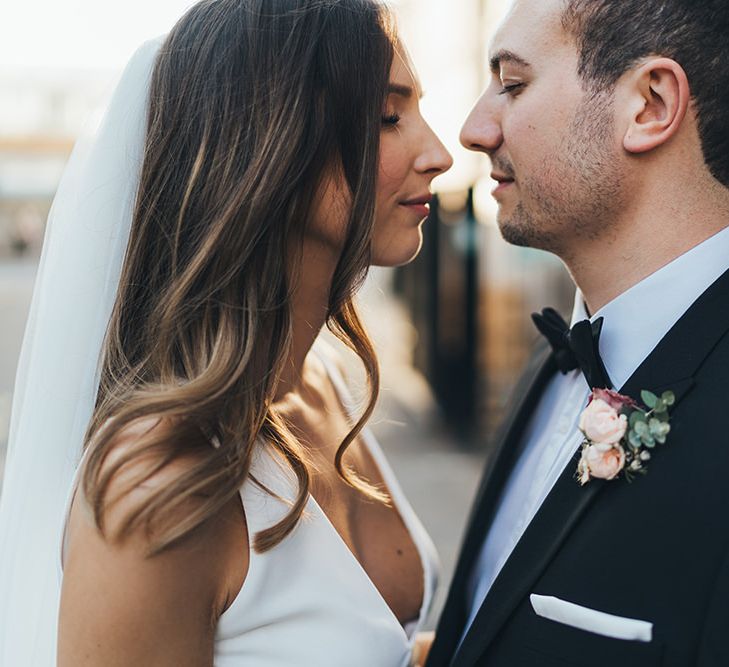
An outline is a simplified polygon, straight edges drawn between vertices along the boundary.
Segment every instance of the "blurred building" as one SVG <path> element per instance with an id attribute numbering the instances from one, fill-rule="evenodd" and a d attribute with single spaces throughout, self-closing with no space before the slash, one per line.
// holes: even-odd
<path id="1" fill-rule="evenodd" d="M 47 215 L 65 163 L 70 155 L 75 139 L 108 89 L 112 73 L 98 72 L 67 72 L 55 70 L 0 69 L 0 193 L 0 258 L 28 254 L 37 254 L 40 249 Z"/>

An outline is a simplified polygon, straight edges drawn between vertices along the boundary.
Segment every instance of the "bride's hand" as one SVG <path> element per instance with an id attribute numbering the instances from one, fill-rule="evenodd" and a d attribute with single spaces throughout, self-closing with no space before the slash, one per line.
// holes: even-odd
<path id="1" fill-rule="evenodd" d="M 435 632 L 421 632 L 417 634 L 414 644 L 411 662 L 411 667 L 424 667 L 426 661 L 435 636 Z"/>

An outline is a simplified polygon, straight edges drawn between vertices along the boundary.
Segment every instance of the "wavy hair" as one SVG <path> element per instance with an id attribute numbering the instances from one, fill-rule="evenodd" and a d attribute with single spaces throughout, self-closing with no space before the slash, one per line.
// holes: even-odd
<path id="1" fill-rule="evenodd" d="M 296 526 L 308 501 L 311 467 L 305 451 L 273 404 L 278 379 L 293 347 L 291 301 L 301 261 L 291 261 L 292 249 L 300 248 L 324 179 L 335 168 L 343 174 L 352 199 L 344 243 L 332 282 L 326 323 L 329 329 L 360 357 L 367 373 L 370 395 L 366 410 L 339 447 L 334 462 L 341 478 L 368 496 L 385 501 L 387 497 L 343 464 L 342 457 L 373 411 L 379 388 L 378 360 L 352 300 L 369 267 L 382 114 L 396 41 L 391 13 L 376 0 L 202 0 L 183 16 L 167 37 L 153 70 L 143 167 L 121 279 L 102 354 L 100 389 L 84 445 L 89 449 L 82 485 L 102 532 L 113 479 L 140 461 L 153 460 L 123 488 L 129 490 L 185 455 L 195 462 L 151 493 L 146 503 L 125 515 L 117 535 L 121 539 L 139 526 L 156 525 L 150 554 L 161 552 L 218 512 L 249 477 L 255 444 L 262 438 L 290 466 L 298 481 L 298 494 L 288 514 L 278 524 L 254 535 L 253 546 L 259 553 L 278 545 Z M 151 429 L 118 455 L 110 456 L 123 429 L 149 417 L 164 421 L 165 429 Z"/>

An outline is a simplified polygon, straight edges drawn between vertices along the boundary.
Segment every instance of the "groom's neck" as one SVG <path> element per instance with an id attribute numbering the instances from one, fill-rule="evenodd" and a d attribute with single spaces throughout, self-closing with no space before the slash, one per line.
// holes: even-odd
<path id="1" fill-rule="evenodd" d="M 563 260 L 584 297 L 590 312 L 595 313 L 618 296 L 729 225 L 729 190 L 713 180 L 706 187 L 677 189 L 664 186 L 638 199 L 615 219 L 605 226 L 605 233 L 594 239 L 582 239 L 561 255 Z"/>

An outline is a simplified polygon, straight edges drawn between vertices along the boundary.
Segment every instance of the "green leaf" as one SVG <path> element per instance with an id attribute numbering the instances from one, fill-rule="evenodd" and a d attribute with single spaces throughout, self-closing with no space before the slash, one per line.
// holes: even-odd
<path id="1" fill-rule="evenodd" d="M 659 399 L 656 395 L 649 391 L 643 390 L 641 393 L 641 398 L 644 403 L 648 408 L 653 409 L 656 405 Z"/>
<path id="2" fill-rule="evenodd" d="M 654 413 L 660 414 L 667 413 L 667 406 L 665 402 L 661 399 L 658 399 L 653 409 Z"/>
<path id="3" fill-rule="evenodd" d="M 659 431 L 653 435 L 657 442 L 661 444 L 665 444 L 667 437 L 671 429 L 670 425 L 666 423 L 662 423 L 663 428 Z"/>
<path id="4" fill-rule="evenodd" d="M 637 451 L 641 448 L 642 444 L 642 440 L 640 436 L 636 432 L 631 430 L 629 434 L 628 439 L 630 445 L 633 450 Z"/>
<path id="5" fill-rule="evenodd" d="M 645 420 L 641 421 L 638 421 L 635 425 L 633 430 L 638 436 L 642 438 L 646 435 L 650 435 L 650 430 L 647 422 Z"/>
<path id="6" fill-rule="evenodd" d="M 650 428 L 651 434 L 654 437 L 658 435 L 666 437 L 665 436 L 672 428 L 665 422 L 660 420 L 653 417 L 648 423 L 648 428 Z"/>
<path id="7" fill-rule="evenodd" d="M 642 436 L 642 441 L 645 447 L 651 448 L 651 449 L 655 447 L 656 443 L 656 441 L 653 436 L 649 433 L 645 434 L 647 435 Z"/>
<path id="8" fill-rule="evenodd" d="M 667 412 L 656 413 L 652 416 L 655 418 L 665 423 L 668 423 L 670 418 L 668 412 L 666 411 Z"/>
<path id="9" fill-rule="evenodd" d="M 629 426 L 632 430 L 638 422 L 646 422 L 646 417 L 644 412 L 640 410 L 636 410 L 632 412 L 629 418 Z"/>
<path id="10" fill-rule="evenodd" d="M 670 425 L 667 423 L 656 418 L 652 418 L 649 423 L 649 427 L 651 435 L 659 442 L 662 444 L 665 442 L 665 438 L 670 430 Z"/>
<path id="11" fill-rule="evenodd" d="M 667 391 L 663 393 L 661 398 L 668 407 L 675 405 L 675 394 L 671 391 Z"/>

